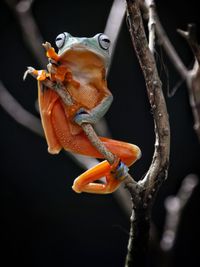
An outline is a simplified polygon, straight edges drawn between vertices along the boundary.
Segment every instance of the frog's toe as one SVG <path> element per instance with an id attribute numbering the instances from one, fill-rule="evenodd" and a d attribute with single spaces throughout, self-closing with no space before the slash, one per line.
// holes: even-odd
<path id="1" fill-rule="evenodd" d="M 120 161 L 115 171 L 115 178 L 119 180 L 123 180 L 125 178 L 128 173 L 129 169 L 126 164 L 125 164 L 121 161 Z"/>
<path id="2" fill-rule="evenodd" d="M 34 77 L 39 81 L 42 81 L 46 79 L 48 74 L 47 74 L 45 70 L 37 70 L 32 67 L 29 66 L 25 72 L 23 78 L 24 81 L 29 73 L 31 75 Z"/>
<path id="3" fill-rule="evenodd" d="M 50 43 L 48 42 L 43 43 L 42 45 L 45 49 L 47 51 L 52 47 Z"/>
<path id="4" fill-rule="evenodd" d="M 28 74 L 34 74 L 35 70 L 36 71 L 33 67 L 29 66 L 28 66 L 26 71 L 25 72 L 23 76 L 23 80 L 25 80 L 26 79 Z"/>

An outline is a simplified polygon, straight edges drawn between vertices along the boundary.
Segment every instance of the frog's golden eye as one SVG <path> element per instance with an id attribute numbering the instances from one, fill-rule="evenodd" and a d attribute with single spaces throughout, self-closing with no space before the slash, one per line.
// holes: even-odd
<path id="1" fill-rule="evenodd" d="M 65 33 L 62 33 L 58 35 L 55 40 L 56 45 L 59 49 L 62 48 L 65 42 L 66 37 Z"/>
<path id="2" fill-rule="evenodd" d="M 109 36 L 107 36 L 104 34 L 100 34 L 98 37 L 99 44 L 102 49 L 107 50 L 109 49 L 110 45 L 110 41 L 108 37 Z"/>

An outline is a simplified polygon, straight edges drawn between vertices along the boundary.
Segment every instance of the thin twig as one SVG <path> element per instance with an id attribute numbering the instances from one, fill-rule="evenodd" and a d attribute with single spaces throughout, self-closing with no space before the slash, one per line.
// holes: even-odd
<path id="1" fill-rule="evenodd" d="M 177 30 L 180 35 L 185 38 L 190 46 L 191 49 L 199 65 L 200 65 L 200 48 L 198 44 L 197 40 L 196 25 L 194 24 L 188 24 L 187 29 L 187 31 L 184 31 L 180 29 Z"/>
<path id="2" fill-rule="evenodd" d="M 191 79 L 190 83 L 187 83 L 188 89 L 189 98 L 190 104 L 192 110 L 194 121 L 194 128 L 200 143 L 200 68 L 197 62 L 196 60 L 193 68 L 190 72 L 191 76 L 190 74 Z"/>
<path id="3" fill-rule="evenodd" d="M 149 10 L 149 20 L 148 24 L 149 34 L 149 48 L 152 53 L 153 54 L 154 54 L 155 44 L 155 27 L 156 23 L 155 8 L 155 4 L 154 0 L 145 0 L 147 6 Z"/>
<path id="4" fill-rule="evenodd" d="M 11 9 L 16 17 L 19 24 L 20 25 L 24 40 L 25 44 L 26 44 L 30 51 L 35 57 L 39 64 L 44 67 L 45 66 L 47 61 L 42 49 L 41 48 L 41 44 L 43 43 L 43 39 L 41 35 L 38 27 L 35 21 L 31 11 L 31 7 L 33 3 L 33 0 L 25 0 L 17 1 L 15 4 L 15 1 L 9 0 L 5 0 L 5 1 Z"/>
<path id="5" fill-rule="evenodd" d="M 190 103 L 192 110 L 194 118 L 194 127 L 200 142 L 200 47 L 198 43 L 197 44 L 196 26 L 193 24 L 188 24 L 187 28 L 187 32 L 179 29 L 177 30 L 180 35 L 187 41 L 192 51 L 195 58 L 195 61 L 193 67 L 189 72 L 188 70 L 187 80 L 186 78 L 187 82 L 189 97 Z"/>
<path id="6" fill-rule="evenodd" d="M 177 70 L 183 79 L 185 80 L 188 74 L 188 70 L 187 69 L 183 63 L 181 59 L 176 51 L 173 46 L 160 22 L 159 18 L 157 14 L 155 14 L 156 18 L 156 33 L 158 37 L 158 40 L 159 44 L 163 46 L 166 52 Z"/>
<path id="7" fill-rule="evenodd" d="M 89 123 L 85 123 L 81 125 L 81 126 L 91 143 L 104 157 L 111 165 L 115 162 L 116 156 L 110 152 L 100 140 L 98 136 L 96 134 L 92 126 L 93 125 L 87 124 Z M 123 181 L 126 187 L 129 191 L 134 201 L 138 201 L 138 196 L 137 194 L 138 190 L 140 187 L 137 183 L 128 172 L 126 175 L 126 176 Z"/>
<path id="8" fill-rule="evenodd" d="M 200 64 L 200 47 L 197 42 L 195 25 L 189 23 L 187 31 L 178 30 L 179 33 L 186 39 L 190 46 L 196 59 L 193 67 L 191 70 L 187 70 L 170 41 L 165 32 L 161 24 L 157 18 L 156 28 L 156 32 L 159 38 L 161 44 L 164 48 L 167 54 L 173 63 L 173 64 L 179 73 L 182 77 L 187 83 L 188 90 L 190 103 L 192 110 L 194 118 L 194 128 L 198 137 L 200 142 Z"/>
<path id="9" fill-rule="evenodd" d="M 193 68 L 190 70 L 187 69 L 183 63 L 183 62 L 170 41 L 161 23 L 155 10 L 154 9 L 156 20 L 156 33 L 158 37 L 160 45 L 162 45 L 173 64 L 173 65 L 181 76 L 184 82 L 186 81 L 188 89 L 190 103 L 192 110 L 194 118 L 194 128 L 200 142 L 200 47 L 197 41 L 195 25 L 191 24 L 188 25 L 187 31 L 183 31 L 179 29 L 178 31 L 187 41 L 190 46 L 193 53 L 196 59 Z M 148 9 L 147 6 L 143 0 L 140 0 L 140 5 L 145 11 L 145 17 L 147 17 L 147 13 Z"/>

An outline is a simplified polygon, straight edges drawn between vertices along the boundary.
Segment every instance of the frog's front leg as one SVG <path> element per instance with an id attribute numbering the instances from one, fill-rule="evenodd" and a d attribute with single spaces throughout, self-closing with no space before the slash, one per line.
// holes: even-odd
<path id="1" fill-rule="evenodd" d="M 29 73 L 30 74 L 35 77 L 38 81 L 44 81 L 48 76 L 49 78 L 49 75 L 47 71 L 43 70 L 37 70 L 32 67 L 29 66 L 25 72 L 23 77 L 24 81 Z"/>
<path id="2" fill-rule="evenodd" d="M 51 78 L 55 79 L 55 78 L 51 76 L 58 73 L 58 76 L 63 82 L 66 73 L 67 72 L 63 73 L 63 70 L 60 69 L 60 72 L 58 72 L 57 67 L 59 59 L 59 57 L 50 43 L 46 42 L 46 43 L 42 45 L 44 46 L 46 50 L 46 54 L 48 58 L 51 63 L 47 66 L 48 71 L 44 70 L 37 70 L 32 67 L 27 67 L 27 71 L 24 74 L 23 80 L 24 78 L 24 81 L 29 73 L 40 81 L 44 81 L 47 78 Z M 62 77 L 60 78 L 60 77 L 62 73 Z"/>
<path id="3" fill-rule="evenodd" d="M 53 48 L 49 42 L 45 42 L 44 44 L 43 42 L 43 47 L 44 47 L 46 51 L 46 55 L 47 57 L 51 62 L 51 59 L 53 63 L 57 63 L 58 62 L 60 58 L 58 54 L 56 53 L 54 48 Z"/>
<path id="4" fill-rule="evenodd" d="M 60 82 L 66 81 L 70 83 L 77 88 L 80 86 L 79 82 L 73 79 L 73 76 L 71 71 L 64 65 L 60 62 L 60 56 L 56 53 L 54 48 L 53 48 L 49 42 L 45 42 L 43 45 L 46 51 L 46 55 L 49 61 L 49 63 L 47 66 L 47 68 L 50 74 L 50 76 L 52 80 L 56 80 Z"/>
<path id="5" fill-rule="evenodd" d="M 55 50 L 51 45 L 49 42 L 45 42 L 44 44 L 43 42 L 43 47 L 44 47 L 46 51 L 46 55 L 49 61 L 49 63 L 47 66 L 48 71 L 52 80 L 58 80 L 62 82 L 64 81 L 66 73 L 67 72 L 66 67 L 64 67 L 60 66 L 60 62 L 59 61 L 60 57 L 59 56 L 55 51 Z"/>
<path id="6" fill-rule="evenodd" d="M 110 95 L 105 96 L 101 102 L 94 108 L 88 111 L 83 108 L 79 109 L 74 118 L 74 120 L 78 125 L 82 125 L 84 123 L 94 124 L 98 122 L 100 118 L 101 118 L 105 115 L 109 108 L 113 100 L 113 98 L 112 94 L 108 94 Z"/>

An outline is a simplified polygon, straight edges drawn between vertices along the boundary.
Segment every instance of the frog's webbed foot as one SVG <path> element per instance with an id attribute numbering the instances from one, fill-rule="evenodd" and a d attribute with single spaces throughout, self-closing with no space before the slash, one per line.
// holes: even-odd
<path id="1" fill-rule="evenodd" d="M 23 80 L 25 80 L 28 74 L 36 78 L 37 80 L 42 81 L 46 79 L 49 75 L 48 74 L 45 70 L 37 70 L 32 67 L 29 66 L 25 72 L 23 78 Z"/>
<path id="2" fill-rule="evenodd" d="M 117 160 L 113 165 L 111 165 L 105 160 L 82 174 L 76 179 L 75 180 L 72 188 L 75 192 L 79 193 L 83 192 L 99 194 L 106 194 L 114 192 L 119 186 L 126 176 L 128 172 L 128 168 L 124 163 L 119 160 L 117 164 Z M 106 183 L 102 184 L 103 183 L 98 183 L 95 181 L 105 176 L 106 178 Z"/>
<path id="3" fill-rule="evenodd" d="M 106 160 L 88 170 L 82 174 L 77 178 L 75 180 L 72 188 L 75 192 L 80 193 L 84 192 L 98 194 L 106 194 L 114 192 L 117 189 L 121 182 L 114 178 L 110 171 L 111 170 L 111 166 Z M 106 183 L 101 183 L 95 182 L 98 180 L 103 177 L 106 177 Z"/>

